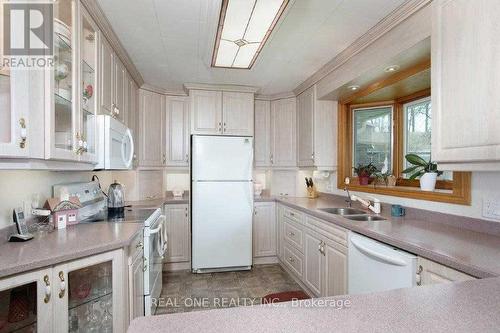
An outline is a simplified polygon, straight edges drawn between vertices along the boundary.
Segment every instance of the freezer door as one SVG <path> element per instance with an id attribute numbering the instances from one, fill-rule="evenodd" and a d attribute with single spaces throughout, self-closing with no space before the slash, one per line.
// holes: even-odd
<path id="1" fill-rule="evenodd" d="M 192 173 L 193 181 L 202 180 L 223 180 L 227 181 L 236 180 L 252 180 L 253 152 L 253 138 L 249 137 L 233 137 L 211 136 L 193 136 L 192 167 Z"/>
<path id="2" fill-rule="evenodd" d="M 231 267 L 250 266 L 252 262 L 252 219 L 253 205 L 252 182 L 195 182 L 191 185 L 193 189 L 192 204 L 192 270 Z"/>

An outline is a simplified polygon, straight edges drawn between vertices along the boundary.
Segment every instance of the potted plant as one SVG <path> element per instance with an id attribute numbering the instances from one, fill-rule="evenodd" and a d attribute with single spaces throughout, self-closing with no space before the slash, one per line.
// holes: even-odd
<path id="1" fill-rule="evenodd" d="M 436 183 L 437 177 L 444 173 L 438 170 L 437 164 L 431 161 L 427 161 L 415 154 L 407 154 L 405 157 L 408 162 L 412 164 L 412 166 L 402 171 L 402 173 L 406 174 L 410 174 L 409 179 L 415 179 L 420 176 L 420 187 L 422 191 L 434 191 Z"/>
<path id="2" fill-rule="evenodd" d="M 371 163 L 367 164 L 369 165 L 358 164 L 358 166 L 357 167 L 353 167 L 355 173 L 358 175 L 359 179 L 359 184 L 362 185 L 368 185 L 370 177 L 376 172 L 377 172 L 377 168 Z"/>

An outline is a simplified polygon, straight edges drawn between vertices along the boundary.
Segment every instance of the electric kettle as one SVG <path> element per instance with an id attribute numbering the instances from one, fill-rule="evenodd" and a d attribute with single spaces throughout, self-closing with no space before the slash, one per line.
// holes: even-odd
<path id="1" fill-rule="evenodd" d="M 108 198 L 107 202 L 108 206 L 108 217 L 112 218 L 117 217 L 123 217 L 124 213 L 124 209 L 125 203 L 124 195 L 123 186 L 115 180 L 108 188 Z"/>

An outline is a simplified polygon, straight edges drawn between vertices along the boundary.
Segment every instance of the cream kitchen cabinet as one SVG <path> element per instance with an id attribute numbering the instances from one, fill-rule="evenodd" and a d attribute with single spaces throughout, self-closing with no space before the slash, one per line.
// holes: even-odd
<path id="1" fill-rule="evenodd" d="M 167 96 L 166 99 L 165 126 L 165 136 L 166 140 L 165 144 L 166 162 L 166 167 L 189 167 L 190 143 L 189 118 L 189 100 L 187 97 L 179 96 Z"/>
<path id="2" fill-rule="evenodd" d="M 128 294 L 129 298 L 128 302 L 129 316 L 128 320 L 129 322 L 138 317 L 144 316 L 144 269 L 145 259 L 144 254 L 143 233 L 140 233 L 132 242 L 129 247 L 128 264 Z"/>
<path id="3" fill-rule="evenodd" d="M 120 249 L 72 261 L 43 269 L 17 275 L 0 280 L 0 294 L 4 295 L 3 299 L 17 300 L 22 303 L 27 302 L 25 313 L 17 314 L 23 316 L 17 321 L 9 323 L 9 332 L 22 328 L 44 333 L 84 331 L 119 332 L 125 332 L 125 296 L 123 273 L 123 250 Z M 0 310 L 5 319 L 8 315 L 9 305 L 2 304 Z"/>
<path id="4" fill-rule="evenodd" d="M 498 53 L 500 9 L 500 1 L 482 0 L 473 1 L 461 0 L 442 0 L 433 2 L 432 46 L 431 54 L 432 60 L 432 158 L 439 163 L 440 169 L 449 170 L 482 171 L 498 171 L 500 167 L 500 120 L 499 114 L 500 96 L 500 73 L 498 69 Z"/>
<path id="5" fill-rule="evenodd" d="M 227 91 L 193 90 L 189 90 L 191 113 L 191 134 L 227 135 L 253 136 L 254 94 L 252 93 Z"/>
<path id="6" fill-rule="evenodd" d="M 114 77 L 114 72 L 113 68 L 114 64 L 114 52 L 112 48 L 106 39 L 107 38 L 102 37 L 100 41 L 100 65 L 99 69 L 100 75 L 100 114 L 106 114 L 113 115 L 115 110 L 114 109 L 114 93 L 113 89 Z"/>
<path id="7" fill-rule="evenodd" d="M 271 102 L 268 100 L 255 100 L 255 112 L 254 116 L 255 120 L 254 147 L 254 165 L 257 167 L 271 167 Z"/>
<path id="8" fill-rule="evenodd" d="M 270 162 L 273 167 L 297 167 L 296 154 L 296 101 L 295 97 L 271 101 L 271 147 Z"/>
<path id="9" fill-rule="evenodd" d="M 126 81 L 126 77 L 127 73 L 125 68 L 123 64 L 119 58 L 115 55 L 113 58 L 114 62 L 113 70 L 114 70 L 113 98 L 113 102 L 115 109 L 115 117 L 123 123 L 126 123 L 127 117 L 127 111 L 125 105 L 125 99 Z"/>
<path id="10" fill-rule="evenodd" d="M 256 202 L 254 205 L 253 230 L 253 258 L 266 257 L 275 257 L 277 254 L 277 250 L 275 206 L 274 202 Z"/>
<path id="11" fill-rule="evenodd" d="M 150 168 L 160 168 L 166 165 L 166 156 L 164 151 L 165 133 L 164 126 L 165 104 L 165 96 L 148 90 L 140 89 L 139 98 L 140 103 L 139 108 L 139 140 L 138 144 L 139 154 L 139 167 Z"/>
<path id="12" fill-rule="evenodd" d="M 223 135 L 248 136 L 254 136 L 254 93 L 236 92 L 228 92 L 224 91 L 222 94 Z"/>
<path id="13" fill-rule="evenodd" d="M 316 296 L 320 296 L 322 290 L 324 271 L 323 242 L 320 235 L 308 229 L 305 234 L 305 248 L 304 252 L 305 262 L 305 272 L 303 277 L 303 281 Z"/>
<path id="14" fill-rule="evenodd" d="M 428 285 L 444 283 L 462 281 L 471 280 L 476 278 L 448 267 L 427 259 L 420 257 L 418 259 L 418 266 L 417 273 L 418 271 L 417 284 L 420 285 Z"/>
<path id="15" fill-rule="evenodd" d="M 167 254 L 166 261 L 170 263 L 189 262 L 191 257 L 190 253 L 191 247 L 190 227 L 189 210 L 188 204 L 166 204 L 164 209 L 165 213 L 168 240 L 167 245 Z"/>
<path id="16" fill-rule="evenodd" d="M 325 170 L 336 170 L 336 130 L 337 104 L 333 101 L 323 101 L 317 100 L 316 93 L 316 85 L 305 91 L 297 97 L 297 163 L 299 167 L 315 167 Z"/>

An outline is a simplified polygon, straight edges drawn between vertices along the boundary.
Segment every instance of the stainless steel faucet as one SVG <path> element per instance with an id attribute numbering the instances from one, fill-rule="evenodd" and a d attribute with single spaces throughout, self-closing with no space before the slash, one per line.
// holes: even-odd
<path id="1" fill-rule="evenodd" d="M 352 199 L 349 190 L 348 186 L 350 183 L 350 178 L 348 177 L 346 177 L 344 183 L 345 183 L 344 190 L 345 191 L 347 192 L 347 199 L 344 201 L 349 205 L 347 206 L 352 207 Z"/>

